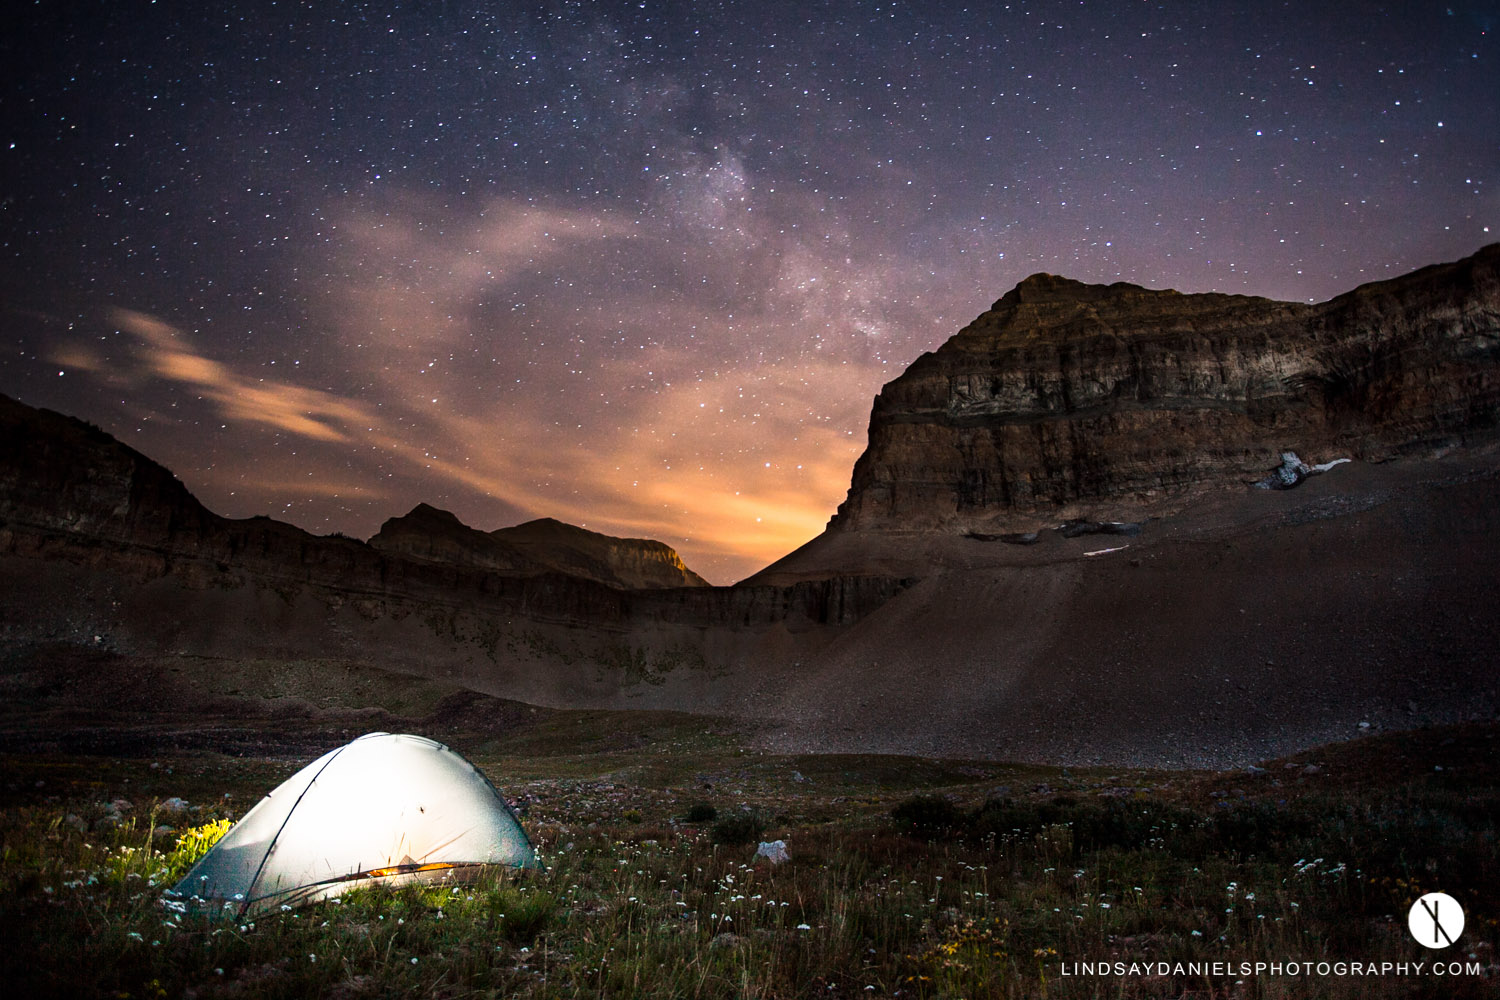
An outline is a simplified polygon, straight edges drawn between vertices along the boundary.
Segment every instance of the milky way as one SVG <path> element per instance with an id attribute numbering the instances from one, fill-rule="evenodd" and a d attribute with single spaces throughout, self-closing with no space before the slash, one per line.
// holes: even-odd
<path id="1" fill-rule="evenodd" d="M 0 281 L 5 321 L 0 392 L 89 419 L 174 470 L 210 508 L 232 517 L 266 513 L 316 531 L 364 536 L 423 500 L 487 529 L 548 515 L 610 533 L 661 538 L 715 582 L 738 579 L 818 533 L 843 495 L 875 392 L 1029 273 L 1311 300 L 1476 250 L 1500 233 L 1500 80 L 1496 4 L 1140 4 L 647 3 L 624 4 L 43 4 L 7 25 L 0 113 Z"/>

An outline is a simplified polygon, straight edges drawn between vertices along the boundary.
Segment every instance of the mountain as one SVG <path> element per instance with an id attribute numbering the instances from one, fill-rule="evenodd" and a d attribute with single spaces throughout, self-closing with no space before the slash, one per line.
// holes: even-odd
<path id="1" fill-rule="evenodd" d="M 0 396 L 0 517 L 12 547 L 21 535 L 50 532 L 96 545 L 111 543 L 157 554 L 163 563 L 202 558 L 273 568 L 279 563 L 330 561 L 353 567 L 374 558 L 364 545 L 340 536 L 319 537 L 270 518 L 226 519 L 206 509 L 169 470 L 92 425 Z M 547 518 L 488 533 L 466 527 L 452 514 L 421 503 L 404 517 L 389 519 L 368 546 L 376 552 L 422 562 L 477 568 L 516 577 L 554 573 L 625 589 L 708 586 L 668 545 L 649 539 L 619 539 Z"/>
<path id="2" fill-rule="evenodd" d="M 297 677 L 398 676 L 551 707 L 668 709 L 735 717 L 776 751 L 875 752 L 1128 765 L 1240 765 L 1367 732 L 1478 718 L 1500 713 L 1494 650 L 1500 647 L 1500 448 L 1496 433 L 1500 324 L 1496 249 L 1360 289 L 1318 306 L 1032 277 L 881 391 L 847 499 L 824 534 L 736 587 L 704 587 L 664 545 L 604 536 L 549 520 L 484 533 L 429 505 L 388 521 L 370 542 L 314 535 L 266 518 L 227 520 L 207 510 L 163 467 L 85 423 L 0 398 L 0 686 L 14 712 L 27 698 L 70 711 L 78 678 L 96 670 L 89 691 L 131 691 L 131 712 L 156 704 L 201 713 L 282 704 Z"/>
<path id="3" fill-rule="evenodd" d="M 745 581 L 766 587 L 868 572 L 918 580 L 821 651 L 767 698 L 767 716 L 790 721 L 775 737 L 830 751 L 879 749 L 1051 760 L 1224 765 L 1374 730 L 1496 715 L 1500 708 L 1493 652 L 1499 642 L 1500 464 L 1495 433 L 1500 404 L 1500 245 L 1466 259 L 1361 288 L 1319 306 L 1090 284 L 1042 274 L 1026 279 L 983 315 L 881 390 L 846 500 L 822 535 Z"/>
<path id="4" fill-rule="evenodd" d="M 406 516 L 388 519 L 369 543 L 377 550 L 410 558 L 510 572 L 552 571 L 626 589 L 641 589 L 708 586 L 708 582 L 688 568 L 673 548 L 652 539 L 619 539 L 547 517 L 486 533 L 464 525 L 454 514 L 420 503 Z"/>
<path id="5" fill-rule="evenodd" d="M 1150 290 L 1129 284 L 1090 285 L 1043 273 L 1029 277 L 935 351 L 921 356 L 875 398 L 867 448 L 855 465 L 850 488 L 829 529 L 840 532 L 935 531 L 997 533 L 1034 527 L 1051 519 L 1095 515 L 1264 477 L 1286 450 L 1313 464 L 1346 457 L 1373 462 L 1489 438 L 1500 414 L 1500 243 L 1463 260 L 1362 287 L 1322 304 L 1310 305 L 1239 296 Z"/>
<path id="6" fill-rule="evenodd" d="M 162 662 L 196 671 L 256 673 L 248 664 L 323 664 L 336 671 L 353 664 L 459 684 L 480 691 L 505 691 L 535 704 L 725 703 L 742 697 L 734 685 L 714 686 L 743 660 L 779 659 L 792 644 L 822 645 L 907 586 L 902 579 L 858 575 L 762 587 L 710 587 L 659 541 L 614 538 L 546 518 L 490 533 L 470 529 L 449 513 L 424 505 L 386 523 L 370 544 L 341 536 L 318 536 L 270 518 L 227 519 L 207 510 L 167 469 L 88 423 L 0 396 L 0 691 L 6 688 L 5 662 L 52 662 L 38 651 L 61 645 L 117 657 L 111 662 L 158 674 Z M 57 679 L 42 678 L 40 689 L 53 690 Z"/>

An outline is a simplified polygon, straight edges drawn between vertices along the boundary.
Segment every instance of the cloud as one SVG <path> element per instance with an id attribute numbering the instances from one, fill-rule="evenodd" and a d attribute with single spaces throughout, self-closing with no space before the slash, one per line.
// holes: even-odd
<path id="1" fill-rule="evenodd" d="M 348 428 L 371 422 L 370 410 L 366 405 L 332 393 L 280 381 L 242 376 L 226 365 L 202 355 L 177 328 L 147 313 L 122 308 L 114 310 L 113 319 L 124 330 L 141 338 L 140 359 L 149 375 L 194 388 L 216 404 L 226 418 L 265 425 L 280 431 L 320 441 L 346 443 L 352 440 Z"/>
<path id="2" fill-rule="evenodd" d="M 843 496 L 864 436 L 870 396 L 887 374 L 887 351 L 914 322 L 914 303 L 933 282 L 880 244 L 863 244 L 842 213 L 802 190 L 777 191 L 728 146 L 699 153 L 679 149 L 651 189 L 654 205 L 630 220 L 611 211 L 500 199 L 453 206 L 416 194 L 353 200 L 330 210 L 336 257 L 322 265 L 330 278 L 299 326 L 320 333 L 297 340 L 298 374 L 272 379 L 246 373 L 234 358 L 214 358 L 181 329 L 147 312 L 118 309 L 114 320 L 137 339 L 137 373 L 189 389 L 213 409 L 204 416 L 250 424 L 316 446 L 260 459 L 249 481 L 234 478 L 232 450 L 201 473 L 206 480 L 260 496 L 262 508 L 280 509 L 278 489 L 301 499 L 291 514 L 349 531 L 343 520 L 362 503 L 378 521 L 419 501 L 444 502 L 477 528 L 495 528 L 519 516 L 552 516 L 613 534 L 661 538 L 712 580 L 740 579 L 818 534 Z"/>
<path id="3" fill-rule="evenodd" d="M 626 226 L 611 215 L 492 202 L 468 219 L 436 222 L 430 204 L 405 200 L 356 213 L 344 224 L 347 284 L 336 291 L 326 318 L 361 383 L 376 386 L 386 420 L 368 443 L 436 480 L 519 507 L 615 534 L 656 536 L 681 549 L 695 567 L 720 579 L 747 574 L 818 534 L 845 491 L 860 446 L 874 364 L 867 332 L 885 322 L 873 285 L 858 276 L 846 246 L 829 254 L 827 232 L 806 239 L 768 214 L 754 217 L 753 180 L 735 154 L 723 148 L 711 156 L 678 158 L 681 172 L 661 182 L 662 213 Z"/>

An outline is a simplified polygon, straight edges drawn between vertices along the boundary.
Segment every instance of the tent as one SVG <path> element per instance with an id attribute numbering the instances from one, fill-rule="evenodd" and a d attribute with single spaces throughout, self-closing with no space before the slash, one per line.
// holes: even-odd
<path id="1" fill-rule="evenodd" d="M 175 896 L 222 902 L 225 910 L 242 916 L 334 897 L 355 887 L 441 881 L 472 876 L 485 864 L 538 868 L 530 841 L 495 786 L 467 760 L 442 744 L 414 735 L 371 733 L 322 756 L 269 793 L 217 842 L 172 890 Z"/>

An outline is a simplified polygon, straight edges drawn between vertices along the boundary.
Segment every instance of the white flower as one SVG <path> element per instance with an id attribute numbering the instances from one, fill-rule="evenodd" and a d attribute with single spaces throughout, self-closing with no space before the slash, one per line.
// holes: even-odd
<path id="1" fill-rule="evenodd" d="M 797 925 L 796 929 L 802 931 L 811 931 L 811 926 L 805 923 L 801 923 Z"/>

